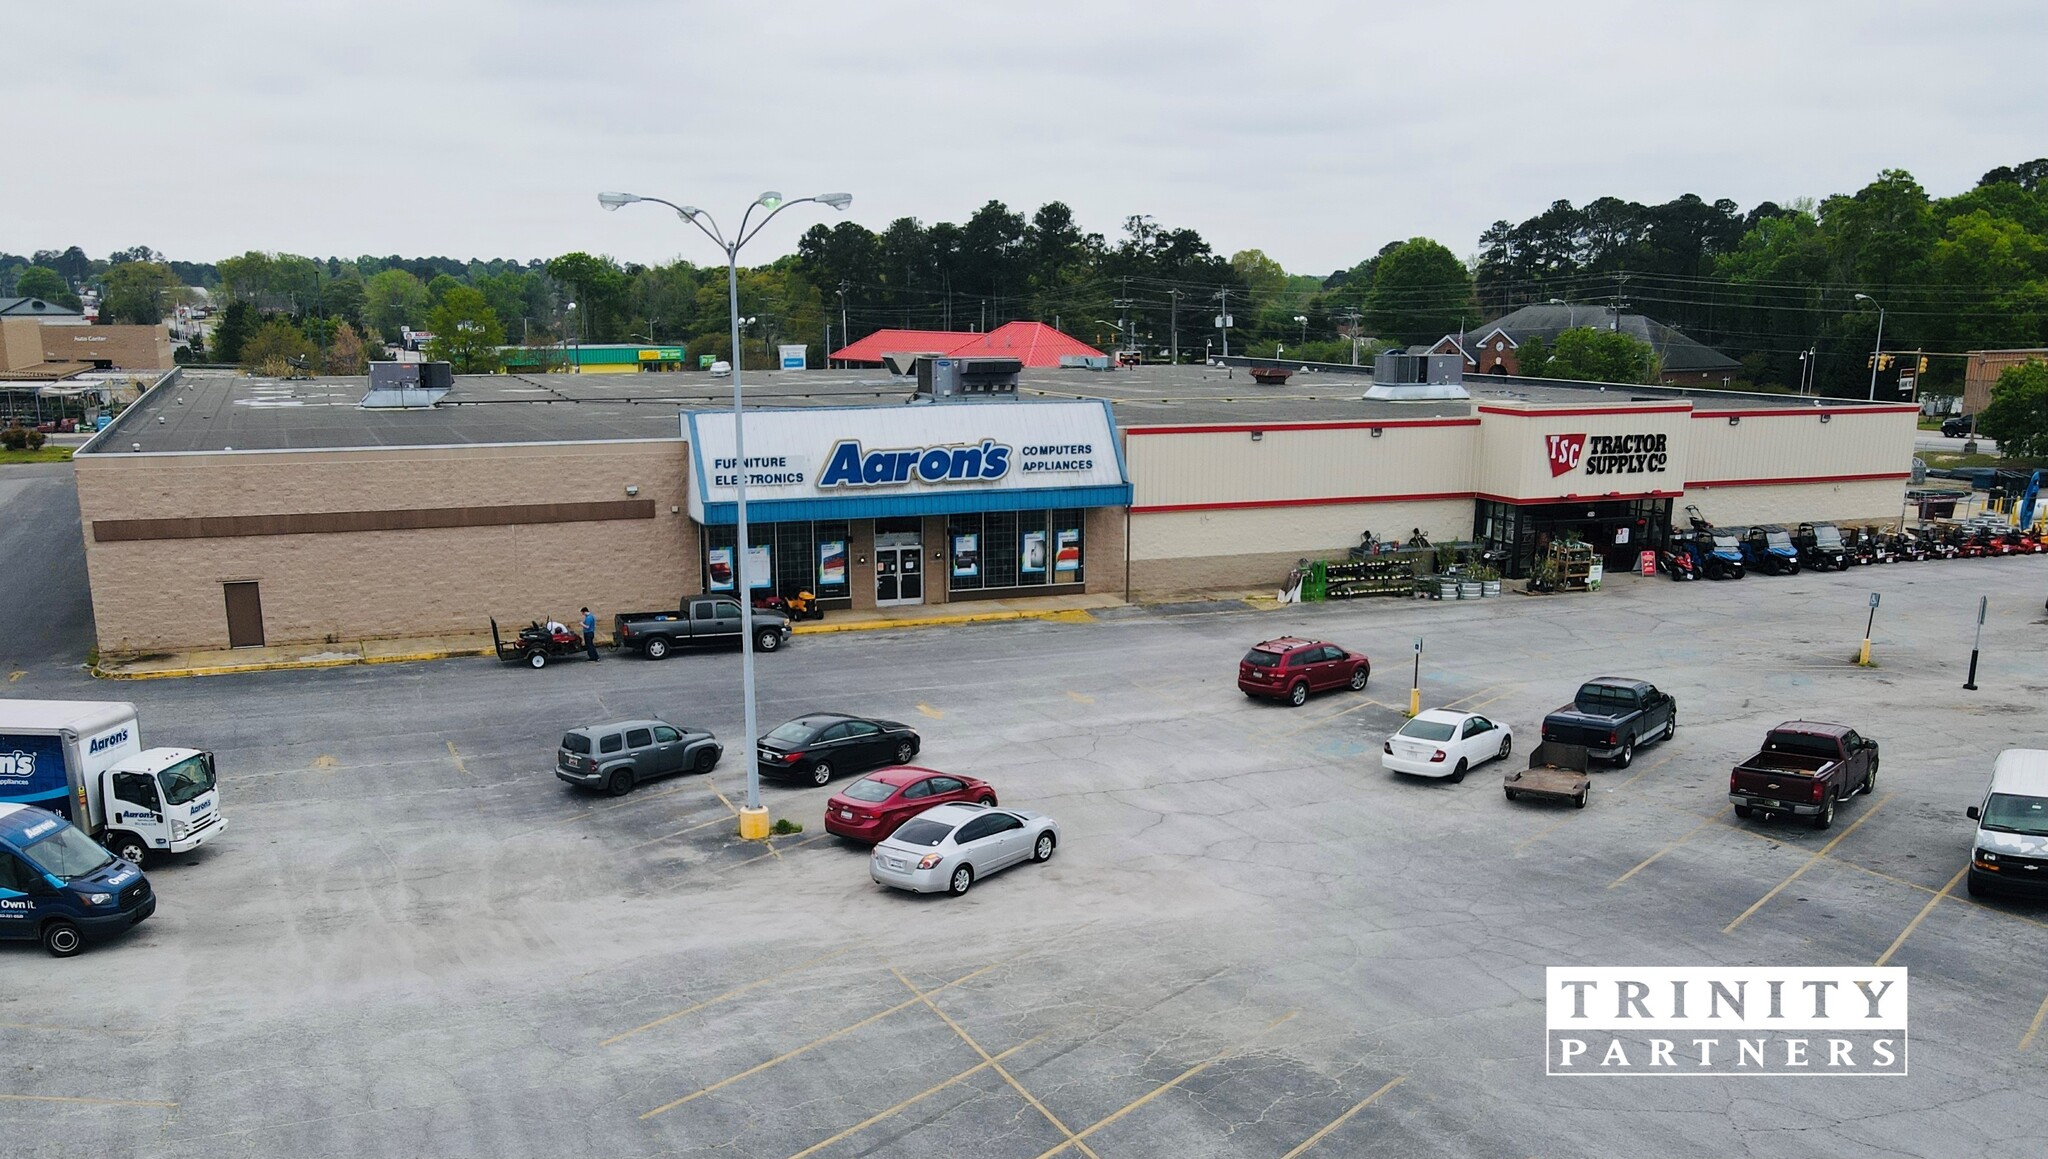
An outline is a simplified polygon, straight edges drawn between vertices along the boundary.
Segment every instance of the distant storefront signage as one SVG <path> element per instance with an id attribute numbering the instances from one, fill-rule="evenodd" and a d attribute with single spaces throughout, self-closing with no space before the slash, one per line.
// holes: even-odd
<path id="1" fill-rule="evenodd" d="M 1544 444 L 1551 475 L 1556 477 L 1581 469 L 1588 475 L 1659 473 L 1666 471 L 1668 463 L 1667 435 L 1662 433 L 1622 435 L 1575 434 L 1545 434 Z"/>
<path id="2" fill-rule="evenodd" d="M 778 346 L 780 368 L 786 370 L 801 370 L 807 368 L 807 346 L 800 344 L 788 344 Z"/>
<path id="3" fill-rule="evenodd" d="M 696 485 L 689 489 L 691 512 L 701 523 L 706 504 L 733 504 L 737 484 L 744 475 L 750 503 L 849 501 L 913 504 L 923 497 L 987 491 L 1072 492 L 1074 506 L 1127 502 L 1127 486 L 1107 406 L 1092 401 L 1072 402 L 793 409 L 748 413 L 744 465 L 732 455 L 732 415 L 722 410 L 686 414 L 684 436 L 690 443 Z M 1079 493 L 1118 488 L 1119 497 Z M 1047 506 L 1058 506 L 1058 496 L 1047 495 Z"/>
<path id="4" fill-rule="evenodd" d="M 686 354 L 681 347 L 657 347 L 655 348 L 640 348 L 637 352 L 637 359 L 642 362 L 663 361 L 681 361 Z"/>

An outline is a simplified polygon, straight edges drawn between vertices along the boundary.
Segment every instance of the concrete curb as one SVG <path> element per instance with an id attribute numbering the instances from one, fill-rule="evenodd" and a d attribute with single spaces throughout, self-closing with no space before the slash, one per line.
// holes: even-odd
<path id="1" fill-rule="evenodd" d="M 198 666 L 137 672 L 116 671 L 97 666 L 88 671 L 94 678 L 111 680 L 141 680 L 201 677 L 284 670 L 310 670 L 354 666 L 418 662 L 460 657 L 492 655 L 489 649 L 447 649 L 374 656 L 352 656 L 297 660 L 282 660 L 233 665 Z"/>
<path id="2" fill-rule="evenodd" d="M 884 620 L 843 623 L 807 623 L 793 626 L 793 633 L 806 634 L 913 628 L 983 622 L 1030 620 L 1069 623 L 1091 622 L 1094 618 L 1087 609 L 1063 609 L 1042 611 L 1009 610 L 926 617 L 901 620 Z"/>

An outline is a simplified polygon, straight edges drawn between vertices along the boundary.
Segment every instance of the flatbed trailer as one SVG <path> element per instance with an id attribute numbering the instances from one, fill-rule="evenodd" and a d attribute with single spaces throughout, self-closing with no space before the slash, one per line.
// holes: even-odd
<path id="1" fill-rule="evenodd" d="M 1509 772 L 1504 779 L 1504 794 L 1509 801 L 1521 799 L 1568 800 L 1577 808 L 1585 808 L 1590 786 L 1588 751 L 1585 747 L 1546 741 L 1540 743 L 1530 752 L 1528 769 Z"/>

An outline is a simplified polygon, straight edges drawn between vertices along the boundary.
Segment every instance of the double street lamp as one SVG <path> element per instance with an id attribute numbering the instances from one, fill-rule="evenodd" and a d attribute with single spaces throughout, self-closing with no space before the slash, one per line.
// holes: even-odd
<path id="1" fill-rule="evenodd" d="M 853 200 L 849 193 L 831 193 L 790 200 L 773 191 L 763 193 L 745 209 L 734 234 L 729 239 L 709 214 L 697 207 L 679 205 L 661 198 L 618 192 L 600 192 L 597 200 L 608 212 L 639 201 L 665 206 L 709 237 L 727 256 L 732 362 L 734 460 L 739 468 L 735 473 L 736 548 L 734 573 L 741 616 L 741 646 L 747 792 L 740 819 L 742 837 L 757 839 L 768 836 L 767 810 L 760 804 L 754 665 L 754 642 L 750 579 L 746 569 L 750 544 L 746 490 L 746 462 L 743 429 L 741 322 L 737 286 L 738 251 L 784 209 L 811 201 L 844 211 Z M 759 222 L 749 224 L 755 210 L 766 211 Z M 701 448 L 691 448 L 691 454 L 700 454 Z"/>

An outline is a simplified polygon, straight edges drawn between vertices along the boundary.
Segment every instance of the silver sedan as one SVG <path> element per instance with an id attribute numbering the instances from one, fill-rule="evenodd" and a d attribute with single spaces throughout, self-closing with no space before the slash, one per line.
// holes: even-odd
<path id="1" fill-rule="evenodd" d="M 879 884 L 917 892 L 947 892 L 956 896 L 967 893 L 976 880 L 1026 860 L 1043 863 L 1051 858 L 1060 838 L 1057 823 L 1041 814 L 961 803 L 936 806 L 911 819 L 874 847 L 870 863 L 871 878 Z"/>

